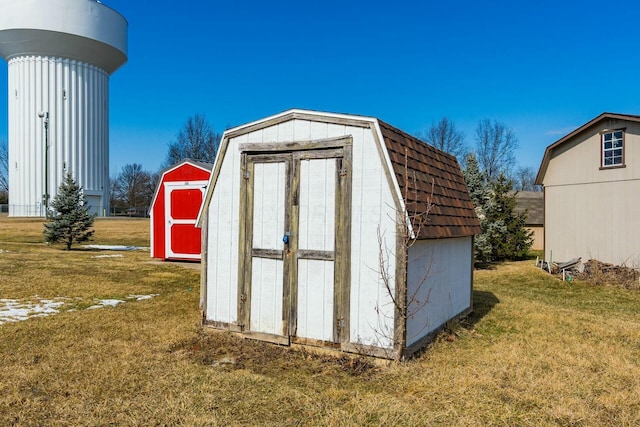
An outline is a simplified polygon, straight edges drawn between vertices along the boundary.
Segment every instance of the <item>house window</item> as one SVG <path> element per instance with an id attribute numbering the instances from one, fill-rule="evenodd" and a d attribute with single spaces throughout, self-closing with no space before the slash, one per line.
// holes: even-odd
<path id="1" fill-rule="evenodd" d="M 624 134 L 623 130 L 617 130 L 615 131 L 607 132 L 602 134 L 602 167 L 607 167 L 622 166 L 624 163 Z"/>

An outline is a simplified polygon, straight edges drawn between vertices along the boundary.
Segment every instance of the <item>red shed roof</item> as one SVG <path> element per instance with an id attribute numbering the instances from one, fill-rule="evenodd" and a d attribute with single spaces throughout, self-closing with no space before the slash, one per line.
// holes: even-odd
<path id="1" fill-rule="evenodd" d="M 165 168 L 159 172 L 159 176 L 151 203 L 149 208 L 153 209 L 159 192 L 161 188 L 166 175 L 170 174 L 171 172 L 179 169 L 185 165 L 190 165 L 208 172 L 208 177 L 213 169 L 213 164 L 212 164 L 189 158 L 185 158 L 179 162 Z"/>

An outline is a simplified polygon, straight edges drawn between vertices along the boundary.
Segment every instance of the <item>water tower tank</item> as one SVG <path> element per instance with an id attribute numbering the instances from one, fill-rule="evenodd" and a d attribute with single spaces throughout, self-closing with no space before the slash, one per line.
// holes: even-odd
<path id="1" fill-rule="evenodd" d="M 67 170 L 82 187 L 93 212 L 102 215 L 109 212 L 109 76 L 127 61 L 127 38 L 128 24 L 125 18 L 114 10 L 95 0 L 0 0 L 0 54 L 8 63 L 9 216 L 43 216 Z"/>

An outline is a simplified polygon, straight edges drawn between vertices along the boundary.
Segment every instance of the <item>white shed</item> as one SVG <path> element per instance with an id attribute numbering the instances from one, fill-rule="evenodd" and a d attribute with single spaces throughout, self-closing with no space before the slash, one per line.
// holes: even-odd
<path id="1" fill-rule="evenodd" d="M 296 343 L 326 347 L 390 358 L 406 357 L 424 346 L 450 319 L 467 314 L 472 310 L 473 239 L 480 226 L 456 159 L 375 118 L 300 110 L 292 110 L 225 131 L 197 223 L 203 228 L 201 307 L 205 324 L 286 345 Z"/>

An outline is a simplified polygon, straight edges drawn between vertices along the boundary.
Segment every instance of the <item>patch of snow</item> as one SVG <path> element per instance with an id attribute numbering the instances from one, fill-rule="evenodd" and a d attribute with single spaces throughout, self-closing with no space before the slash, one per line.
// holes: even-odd
<path id="1" fill-rule="evenodd" d="M 0 326 L 4 323 L 23 321 L 35 317 L 44 317 L 60 313 L 60 309 L 65 303 L 65 301 L 76 300 L 84 300 L 78 297 L 74 298 L 62 297 L 57 297 L 54 299 L 41 299 L 36 295 L 37 302 L 26 301 L 22 301 L 14 299 L 0 299 Z M 88 307 L 88 309 L 96 309 L 108 307 L 113 307 L 126 302 L 125 300 L 113 299 L 98 300 L 98 304 Z M 147 300 L 158 296 L 161 294 L 151 294 L 149 295 L 133 295 L 127 296 L 127 300 L 133 300 L 138 301 Z M 71 309 L 67 311 L 78 311 L 75 309 Z"/>
<path id="2" fill-rule="evenodd" d="M 41 300 L 35 303 L 31 302 L 22 302 L 17 300 L 5 299 L 0 299 L 0 325 L 4 323 L 21 321 L 33 317 L 43 317 L 59 313 L 59 308 L 65 303 L 61 301 L 49 300 Z"/>
<path id="3" fill-rule="evenodd" d="M 88 309 L 95 309 L 107 307 L 113 307 L 118 306 L 116 305 L 126 302 L 123 300 L 111 299 L 107 299 L 105 300 L 100 300 L 98 304 L 88 307 Z"/>
<path id="4" fill-rule="evenodd" d="M 116 245 L 84 245 L 83 247 L 87 249 L 109 250 L 120 251 L 127 251 L 144 250 L 148 250 L 151 248 L 147 247 L 128 246 Z"/>
<path id="5" fill-rule="evenodd" d="M 4 250 L 0 249 L 0 254 L 6 253 L 10 253 L 10 251 L 8 250 Z"/>
<path id="6" fill-rule="evenodd" d="M 135 299 L 136 301 L 140 301 L 147 300 L 151 299 L 155 297 L 160 296 L 160 294 L 152 294 L 148 295 L 130 295 L 126 297 L 129 299 Z"/>
<path id="7" fill-rule="evenodd" d="M 121 254 L 116 254 L 114 255 L 100 255 L 94 256 L 91 258 L 121 258 L 125 257 Z"/>
<path id="8" fill-rule="evenodd" d="M 215 367 L 223 365 L 233 365 L 237 363 L 236 358 L 230 357 L 223 357 L 223 358 L 216 360 L 212 361 L 212 366 Z"/>

